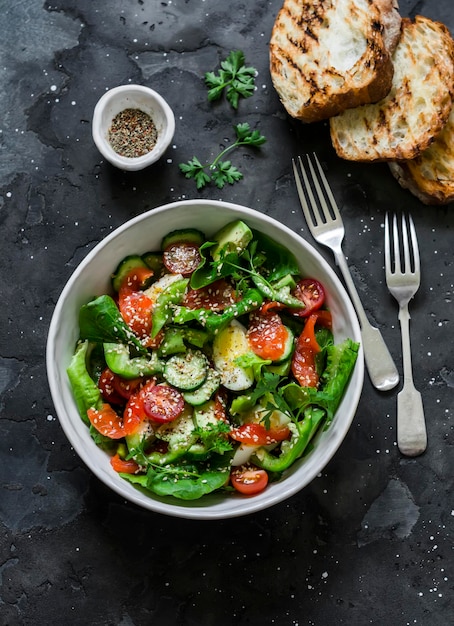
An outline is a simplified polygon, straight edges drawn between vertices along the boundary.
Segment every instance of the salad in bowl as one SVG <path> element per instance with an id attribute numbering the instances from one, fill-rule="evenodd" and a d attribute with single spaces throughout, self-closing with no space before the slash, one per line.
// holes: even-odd
<path id="1" fill-rule="evenodd" d="M 119 492 L 135 493 L 141 504 L 148 498 L 150 507 L 177 515 L 210 517 L 229 516 L 221 503 L 222 515 L 215 512 L 222 500 L 235 502 L 231 515 L 249 512 L 292 494 L 280 487 L 301 471 L 323 446 L 325 437 L 332 429 L 338 446 L 353 416 L 359 396 L 355 376 L 362 382 L 362 363 L 358 324 L 341 310 L 347 300 L 344 294 L 340 303 L 331 297 L 333 278 L 325 269 L 320 273 L 301 262 L 298 246 L 290 243 L 271 227 L 273 220 L 232 204 L 213 229 L 205 230 L 203 220 L 179 220 L 144 249 L 144 241 L 128 248 L 104 279 L 104 287 L 95 294 L 80 298 L 73 315 L 74 342 L 64 372 L 66 386 L 78 415 L 77 432 L 104 456 L 101 478 L 107 473 Z M 349 393 L 348 417 L 339 437 L 338 413 Z M 203 217 L 204 202 L 199 202 L 197 212 Z M 50 339 L 48 364 L 53 347 Z"/>

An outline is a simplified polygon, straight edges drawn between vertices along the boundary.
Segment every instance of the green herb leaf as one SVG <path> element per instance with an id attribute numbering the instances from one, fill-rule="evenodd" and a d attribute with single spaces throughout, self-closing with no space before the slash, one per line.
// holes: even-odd
<path id="1" fill-rule="evenodd" d="M 253 95 L 255 88 L 255 77 L 257 73 L 255 67 L 245 67 L 245 57 L 243 51 L 231 51 L 227 58 L 221 62 L 221 68 L 217 73 L 208 71 L 205 75 L 205 81 L 206 85 L 209 89 L 208 94 L 208 100 L 213 101 L 218 100 L 226 89 L 226 98 L 233 108 L 237 110 L 240 97 L 247 98 Z"/>
<path id="2" fill-rule="evenodd" d="M 258 130 L 251 130 L 249 123 L 241 123 L 233 127 L 237 136 L 238 143 L 245 145 L 259 146 L 266 142 L 265 136 L 261 135 Z"/>
<path id="3" fill-rule="evenodd" d="M 222 160 L 224 156 L 230 151 L 240 146 L 258 147 L 266 142 L 266 138 L 257 130 L 251 130 L 248 123 L 241 123 L 233 127 L 237 137 L 234 143 L 222 150 L 211 163 L 202 164 L 199 159 L 195 156 L 186 163 L 180 163 L 179 168 L 184 174 L 186 178 L 195 180 L 197 189 L 201 189 L 212 181 L 220 190 L 227 184 L 233 184 L 243 178 L 243 174 L 233 165 L 230 160 Z"/>
<path id="4" fill-rule="evenodd" d="M 206 165 L 202 165 L 198 158 L 194 157 L 186 163 L 179 164 L 180 169 L 184 174 L 187 179 L 194 178 L 196 182 L 197 189 L 200 189 L 210 182 L 211 178 L 205 171 Z"/>
<path id="5" fill-rule="evenodd" d="M 226 183 L 232 184 L 243 178 L 243 174 L 234 166 L 232 165 L 230 161 L 224 161 L 226 162 L 219 161 L 217 165 L 216 169 L 214 169 L 212 175 L 212 179 L 218 188 L 222 189 Z"/>

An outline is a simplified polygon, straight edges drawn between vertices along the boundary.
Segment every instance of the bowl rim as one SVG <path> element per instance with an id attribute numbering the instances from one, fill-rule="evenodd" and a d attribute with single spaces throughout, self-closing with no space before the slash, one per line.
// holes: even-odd
<path id="1" fill-rule="evenodd" d="M 175 117 L 171 107 L 161 94 L 149 87 L 137 84 L 127 84 L 111 88 L 102 95 L 95 106 L 92 121 L 92 137 L 95 144 L 102 156 L 115 166 L 126 171 L 134 171 L 142 169 L 156 162 L 167 149 L 175 133 Z M 113 150 L 102 132 L 102 118 L 104 110 L 108 107 L 111 102 L 128 93 L 133 94 L 137 93 L 145 95 L 148 99 L 158 105 L 165 119 L 165 127 L 154 148 L 144 155 L 137 157 L 125 157 L 120 155 Z"/>
<path id="2" fill-rule="evenodd" d="M 319 252 L 301 236 L 274 218 L 254 209 L 237 204 L 219 200 L 193 199 L 172 202 L 157 207 L 136 216 L 122 224 L 102 239 L 98 243 L 84 258 L 73 271 L 63 288 L 57 301 L 49 326 L 46 350 L 46 366 L 51 396 L 59 422 L 67 438 L 77 454 L 92 473 L 108 487 L 127 500 L 145 509 L 174 517 L 203 520 L 225 519 L 247 515 L 264 510 L 287 499 L 307 486 L 321 472 L 320 468 L 309 473 L 301 485 L 287 483 L 285 477 L 281 484 L 281 489 L 272 495 L 261 497 L 266 491 L 252 498 L 243 500 L 244 506 L 227 511 L 200 505 L 200 501 L 177 503 L 167 501 L 147 494 L 144 501 L 142 492 L 121 478 L 117 481 L 112 480 L 112 476 L 92 463 L 88 446 L 81 449 L 73 436 L 70 417 L 59 391 L 58 380 L 58 370 L 55 357 L 56 351 L 55 338 L 65 301 L 79 275 L 98 253 L 131 227 L 149 219 L 158 214 L 171 211 L 183 205 L 190 215 L 189 207 L 198 205 L 206 208 L 220 207 L 242 213 L 244 219 L 247 223 L 247 216 L 261 220 L 284 231 L 291 239 L 296 240 L 313 255 L 316 261 L 322 265 L 341 296 L 354 329 L 353 340 L 360 341 L 360 328 L 357 316 L 350 298 L 336 273 Z M 350 390 L 349 404 L 352 408 L 349 419 L 345 420 L 325 456 L 322 469 L 328 464 L 344 440 L 354 418 L 362 392 L 364 377 L 364 357 L 361 343 L 355 368 L 358 384 Z"/>

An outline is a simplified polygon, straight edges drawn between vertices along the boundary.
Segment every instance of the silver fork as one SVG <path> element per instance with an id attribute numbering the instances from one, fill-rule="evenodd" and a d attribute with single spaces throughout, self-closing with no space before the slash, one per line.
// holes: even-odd
<path id="1" fill-rule="evenodd" d="M 415 228 L 411 215 L 408 220 L 411 242 L 409 239 L 406 219 L 403 214 L 401 227 L 403 251 L 403 260 L 401 254 L 397 217 L 393 215 L 392 232 L 387 213 L 385 219 L 385 266 L 386 280 L 388 288 L 399 304 L 399 319 L 401 328 L 404 381 L 403 387 L 397 398 L 397 441 L 400 452 L 408 456 L 416 456 L 425 451 L 427 444 L 427 437 L 422 399 L 413 382 L 409 326 L 410 317 L 408 307 L 408 303 L 418 290 L 420 283 L 420 265 L 418 245 Z M 401 259 L 403 262 L 403 271 L 401 267 Z"/>
<path id="2" fill-rule="evenodd" d="M 318 198 L 318 204 L 312 190 L 307 172 L 300 157 L 298 157 L 298 165 L 292 160 L 296 184 L 304 215 L 311 233 L 316 241 L 331 249 L 342 274 L 357 313 L 361 328 L 361 335 L 366 364 L 372 384 L 381 391 L 386 391 L 396 386 L 399 380 L 399 374 L 388 349 L 379 330 L 370 324 L 367 317 L 350 273 L 347 262 L 342 250 L 341 244 L 344 237 L 344 226 L 335 200 L 327 180 L 315 153 L 314 158 L 318 172 L 318 177 L 308 154 L 306 156 L 311 176 Z M 298 166 L 303 178 L 307 199 L 299 173 Z M 323 184 L 324 193 L 320 184 L 319 179 Z M 329 200 L 329 207 L 326 198 Z"/>

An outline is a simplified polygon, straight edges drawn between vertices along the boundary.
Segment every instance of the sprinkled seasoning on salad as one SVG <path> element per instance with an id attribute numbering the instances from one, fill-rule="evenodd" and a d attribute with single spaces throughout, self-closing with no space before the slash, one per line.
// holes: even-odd
<path id="1" fill-rule="evenodd" d="M 278 243 L 239 220 L 229 223 L 208 240 L 202 232 L 191 228 L 173 231 L 164 237 L 159 251 L 125 257 L 112 277 L 112 295 L 104 294 L 82 306 L 79 314 L 80 339 L 67 372 L 78 408 L 95 442 L 110 454 L 112 467 L 125 479 L 156 494 L 191 500 L 217 490 L 233 490 L 246 495 L 257 495 L 311 449 L 316 433 L 330 425 L 355 365 L 359 345 L 349 339 L 334 345 L 331 314 L 325 307 L 324 286 L 314 278 L 302 277 L 294 255 Z"/>

